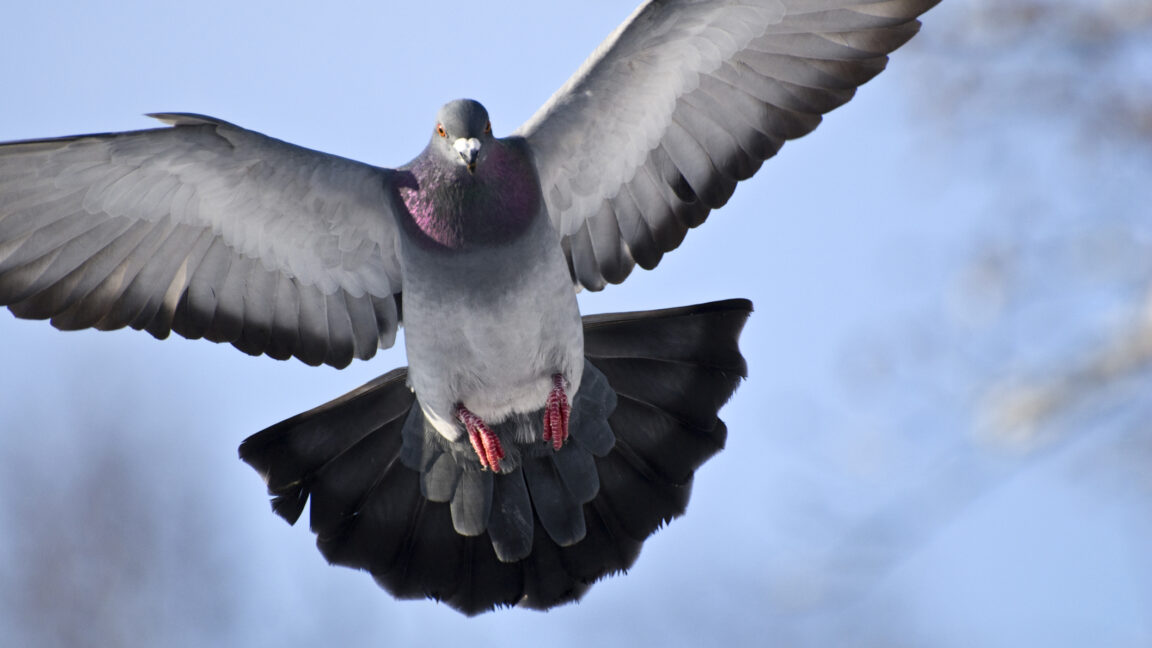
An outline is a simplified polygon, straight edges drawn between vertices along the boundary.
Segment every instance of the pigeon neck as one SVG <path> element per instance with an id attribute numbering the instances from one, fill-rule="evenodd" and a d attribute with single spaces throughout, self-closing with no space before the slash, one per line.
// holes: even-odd
<path id="1" fill-rule="evenodd" d="M 490 246 L 508 242 L 522 234 L 539 211 L 541 203 L 540 191 L 535 172 L 526 156 L 519 156 L 502 142 L 494 140 L 473 174 L 460 166 L 441 159 L 432 151 L 426 150 L 398 179 L 399 194 L 406 209 L 405 225 L 414 238 L 426 247 L 456 250 Z"/>

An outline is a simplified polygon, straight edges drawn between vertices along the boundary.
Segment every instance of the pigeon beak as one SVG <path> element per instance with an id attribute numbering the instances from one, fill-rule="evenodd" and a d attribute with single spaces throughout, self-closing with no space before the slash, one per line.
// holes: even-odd
<path id="1" fill-rule="evenodd" d="M 476 138 L 457 138 L 453 144 L 453 148 L 457 151 L 462 161 L 467 167 L 470 172 L 475 172 L 476 161 L 481 145 L 480 141 Z"/>

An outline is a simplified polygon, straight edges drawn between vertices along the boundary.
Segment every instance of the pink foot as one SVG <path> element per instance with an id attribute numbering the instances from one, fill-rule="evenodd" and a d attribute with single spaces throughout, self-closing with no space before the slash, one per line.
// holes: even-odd
<path id="1" fill-rule="evenodd" d="M 565 390 L 565 378 L 560 374 L 554 374 L 552 378 L 553 382 L 553 387 L 548 396 L 544 414 L 544 422 L 543 440 L 552 444 L 554 450 L 559 450 L 565 443 L 569 435 L 569 427 L 570 405 Z"/>
<path id="2" fill-rule="evenodd" d="M 498 438 L 481 418 L 470 411 L 461 404 L 457 409 L 456 416 L 465 426 L 472 446 L 478 457 L 482 467 L 496 472 L 500 472 L 500 460 L 504 458 L 505 454 Z"/>

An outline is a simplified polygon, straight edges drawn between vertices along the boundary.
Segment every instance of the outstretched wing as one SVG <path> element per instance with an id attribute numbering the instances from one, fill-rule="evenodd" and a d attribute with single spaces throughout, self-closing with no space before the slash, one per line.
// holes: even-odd
<path id="1" fill-rule="evenodd" d="M 654 0 L 643 5 L 595 51 L 576 74 L 517 132 L 528 139 L 534 152 L 551 218 L 561 235 L 575 281 L 593 291 L 624 280 L 636 264 L 650 270 L 714 209 L 728 201 L 738 181 L 751 177 L 785 142 L 814 130 L 824 114 L 848 101 L 859 86 L 884 69 L 888 54 L 911 38 L 920 26 L 915 18 L 940 0 L 734 0 L 730 1 Z"/>
<path id="2" fill-rule="evenodd" d="M 97 328 L 107 330 L 131 326 L 163 339 L 172 330 L 185 337 L 231 343 L 246 353 L 341 367 L 393 344 L 398 321 L 395 293 L 401 290 L 388 170 L 295 146 L 212 118 L 186 114 L 153 114 L 173 127 L 0 144 L 0 302 L 21 318 L 47 319 L 59 329 Z"/>

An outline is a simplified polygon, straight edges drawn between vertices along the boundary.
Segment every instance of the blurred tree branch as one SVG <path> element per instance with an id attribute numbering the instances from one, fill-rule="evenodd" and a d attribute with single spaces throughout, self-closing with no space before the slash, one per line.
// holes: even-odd
<path id="1" fill-rule="evenodd" d="M 932 15 L 933 38 L 915 39 L 911 45 L 931 57 L 919 57 L 935 86 L 936 101 L 929 107 L 940 117 L 995 121 L 1016 117 L 1010 111 L 1056 115 L 1074 122 L 1077 133 L 1085 141 L 1127 146 L 1152 139 L 1152 18 L 1152 4 L 1144 0 L 970 0 L 942 4 Z"/>
<path id="2" fill-rule="evenodd" d="M 920 452 L 915 464 L 893 455 L 892 467 L 919 466 L 914 475 L 892 478 L 904 485 L 870 513 L 847 523 L 845 532 L 806 578 L 828 581 L 817 608 L 840 605 L 871 590 L 946 525 L 1018 473 L 1090 432 L 1140 452 L 1104 453 L 1075 449 L 1097 458 L 1096 473 L 1146 476 L 1124 494 L 1141 502 L 1152 495 L 1146 467 L 1152 455 L 1152 287 L 1152 101 L 1152 3 L 1145 0 L 956 0 L 942 4 L 928 16 L 925 35 L 909 44 L 917 53 L 901 63 L 914 67 L 916 86 L 908 90 L 919 125 L 956 170 L 953 181 L 990 195 L 981 226 L 938 309 L 920 313 L 877 334 L 865 333 L 846 350 L 857 362 L 848 378 L 891 429 L 890 436 L 918 449 L 901 448 L 890 453 Z"/>

